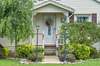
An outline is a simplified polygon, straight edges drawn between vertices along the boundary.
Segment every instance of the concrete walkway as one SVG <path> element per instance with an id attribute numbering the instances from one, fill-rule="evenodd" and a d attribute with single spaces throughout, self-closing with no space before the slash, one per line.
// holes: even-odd
<path id="1" fill-rule="evenodd" d="M 50 63 L 57 64 L 62 63 L 58 60 L 60 59 L 56 56 L 45 56 L 45 57 L 42 63 L 48 63 L 52 64 Z"/>

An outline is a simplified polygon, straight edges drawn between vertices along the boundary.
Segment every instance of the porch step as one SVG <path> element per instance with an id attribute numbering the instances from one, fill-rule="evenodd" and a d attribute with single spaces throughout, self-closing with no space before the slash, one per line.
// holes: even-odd
<path id="1" fill-rule="evenodd" d="M 45 45 L 45 55 L 56 55 L 56 46 L 54 45 Z"/>

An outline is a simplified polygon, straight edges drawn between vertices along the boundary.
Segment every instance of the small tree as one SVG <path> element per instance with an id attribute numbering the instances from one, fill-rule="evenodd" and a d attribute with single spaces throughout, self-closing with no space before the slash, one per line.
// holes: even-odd
<path id="1" fill-rule="evenodd" d="M 100 40 L 100 27 L 99 27 L 95 24 L 89 22 L 86 22 L 82 23 L 66 23 L 61 26 L 61 30 L 60 30 L 62 35 L 63 31 L 64 33 L 64 29 L 63 29 L 65 25 L 67 27 L 67 31 L 69 35 L 69 39 L 71 43 L 75 42 L 73 43 L 78 43 L 83 44 L 83 43 L 87 44 L 91 44 Z M 66 31 L 65 30 L 65 32 L 66 32 Z"/>
<path id="2" fill-rule="evenodd" d="M 32 9 L 31 11 L 32 7 L 32 0 L 0 0 L 0 36 L 9 38 L 11 41 L 11 42 L 15 40 L 15 46 L 17 46 L 17 43 L 21 40 L 27 39 L 29 37 L 33 35 L 32 28 L 32 18 L 31 20 L 32 16 Z"/>

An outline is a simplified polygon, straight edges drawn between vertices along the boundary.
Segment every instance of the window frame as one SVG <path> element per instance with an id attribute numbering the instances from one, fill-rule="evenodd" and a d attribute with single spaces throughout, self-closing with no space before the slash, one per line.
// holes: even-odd
<path id="1" fill-rule="evenodd" d="M 77 18 L 77 22 L 81 22 L 79 23 L 84 22 L 88 22 L 89 20 L 89 16 L 87 15 L 77 15 L 76 18 Z"/>
<path id="2" fill-rule="evenodd" d="M 92 22 L 92 14 L 88 13 L 83 13 L 85 14 L 81 13 L 83 14 L 74 14 L 74 21 L 77 22 L 78 22 L 77 19 L 78 15 L 79 16 L 89 17 L 88 18 L 87 22 Z"/>

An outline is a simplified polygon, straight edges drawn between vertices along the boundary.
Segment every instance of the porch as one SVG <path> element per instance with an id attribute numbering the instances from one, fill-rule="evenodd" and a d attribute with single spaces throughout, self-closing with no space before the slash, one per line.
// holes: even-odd
<path id="1" fill-rule="evenodd" d="M 64 40 L 63 39 L 65 38 L 60 38 L 59 39 L 60 34 L 56 34 L 55 36 L 56 38 L 55 39 L 55 43 L 47 43 L 43 42 L 45 41 L 44 37 L 45 37 L 43 33 L 35 33 L 34 38 L 35 38 L 33 42 L 35 42 L 36 46 L 43 46 L 45 50 L 44 49 L 45 56 L 53 56 L 58 55 L 58 49 L 61 45 L 62 47 L 63 42 L 64 44 Z M 38 36 L 37 37 L 37 35 L 38 35 Z M 37 38 L 38 38 L 38 39 L 37 40 Z M 62 40 L 63 40 L 63 41 L 62 41 Z"/>
<path id="2" fill-rule="evenodd" d="M 34 12 L 33 15 L 33 24 L 34 32 L 36 32 L 33 40 L 34 43 L 44 47 L 45 49 L 45 54 L 50 54 L 48 53 L 52 54 L 56 54 L 57 56 L 57 49 L 59 46 L 58 41 L 59 37 L 59 33 L 58 35 L 60 29 L 60 25 L 61 26 L 63 22 L 68 22 L 73 21 L 73 16 L 74 18 L 73 12 L 74 14 L 74 9 L 68 6 L 66 6 L 57 2 L 51 0 L 46 2 L 45 2 L 38 5 L 35 5 L 33 11 Z M 38 26 L 38 30 L 37 28 L 36 26 Z"/>

